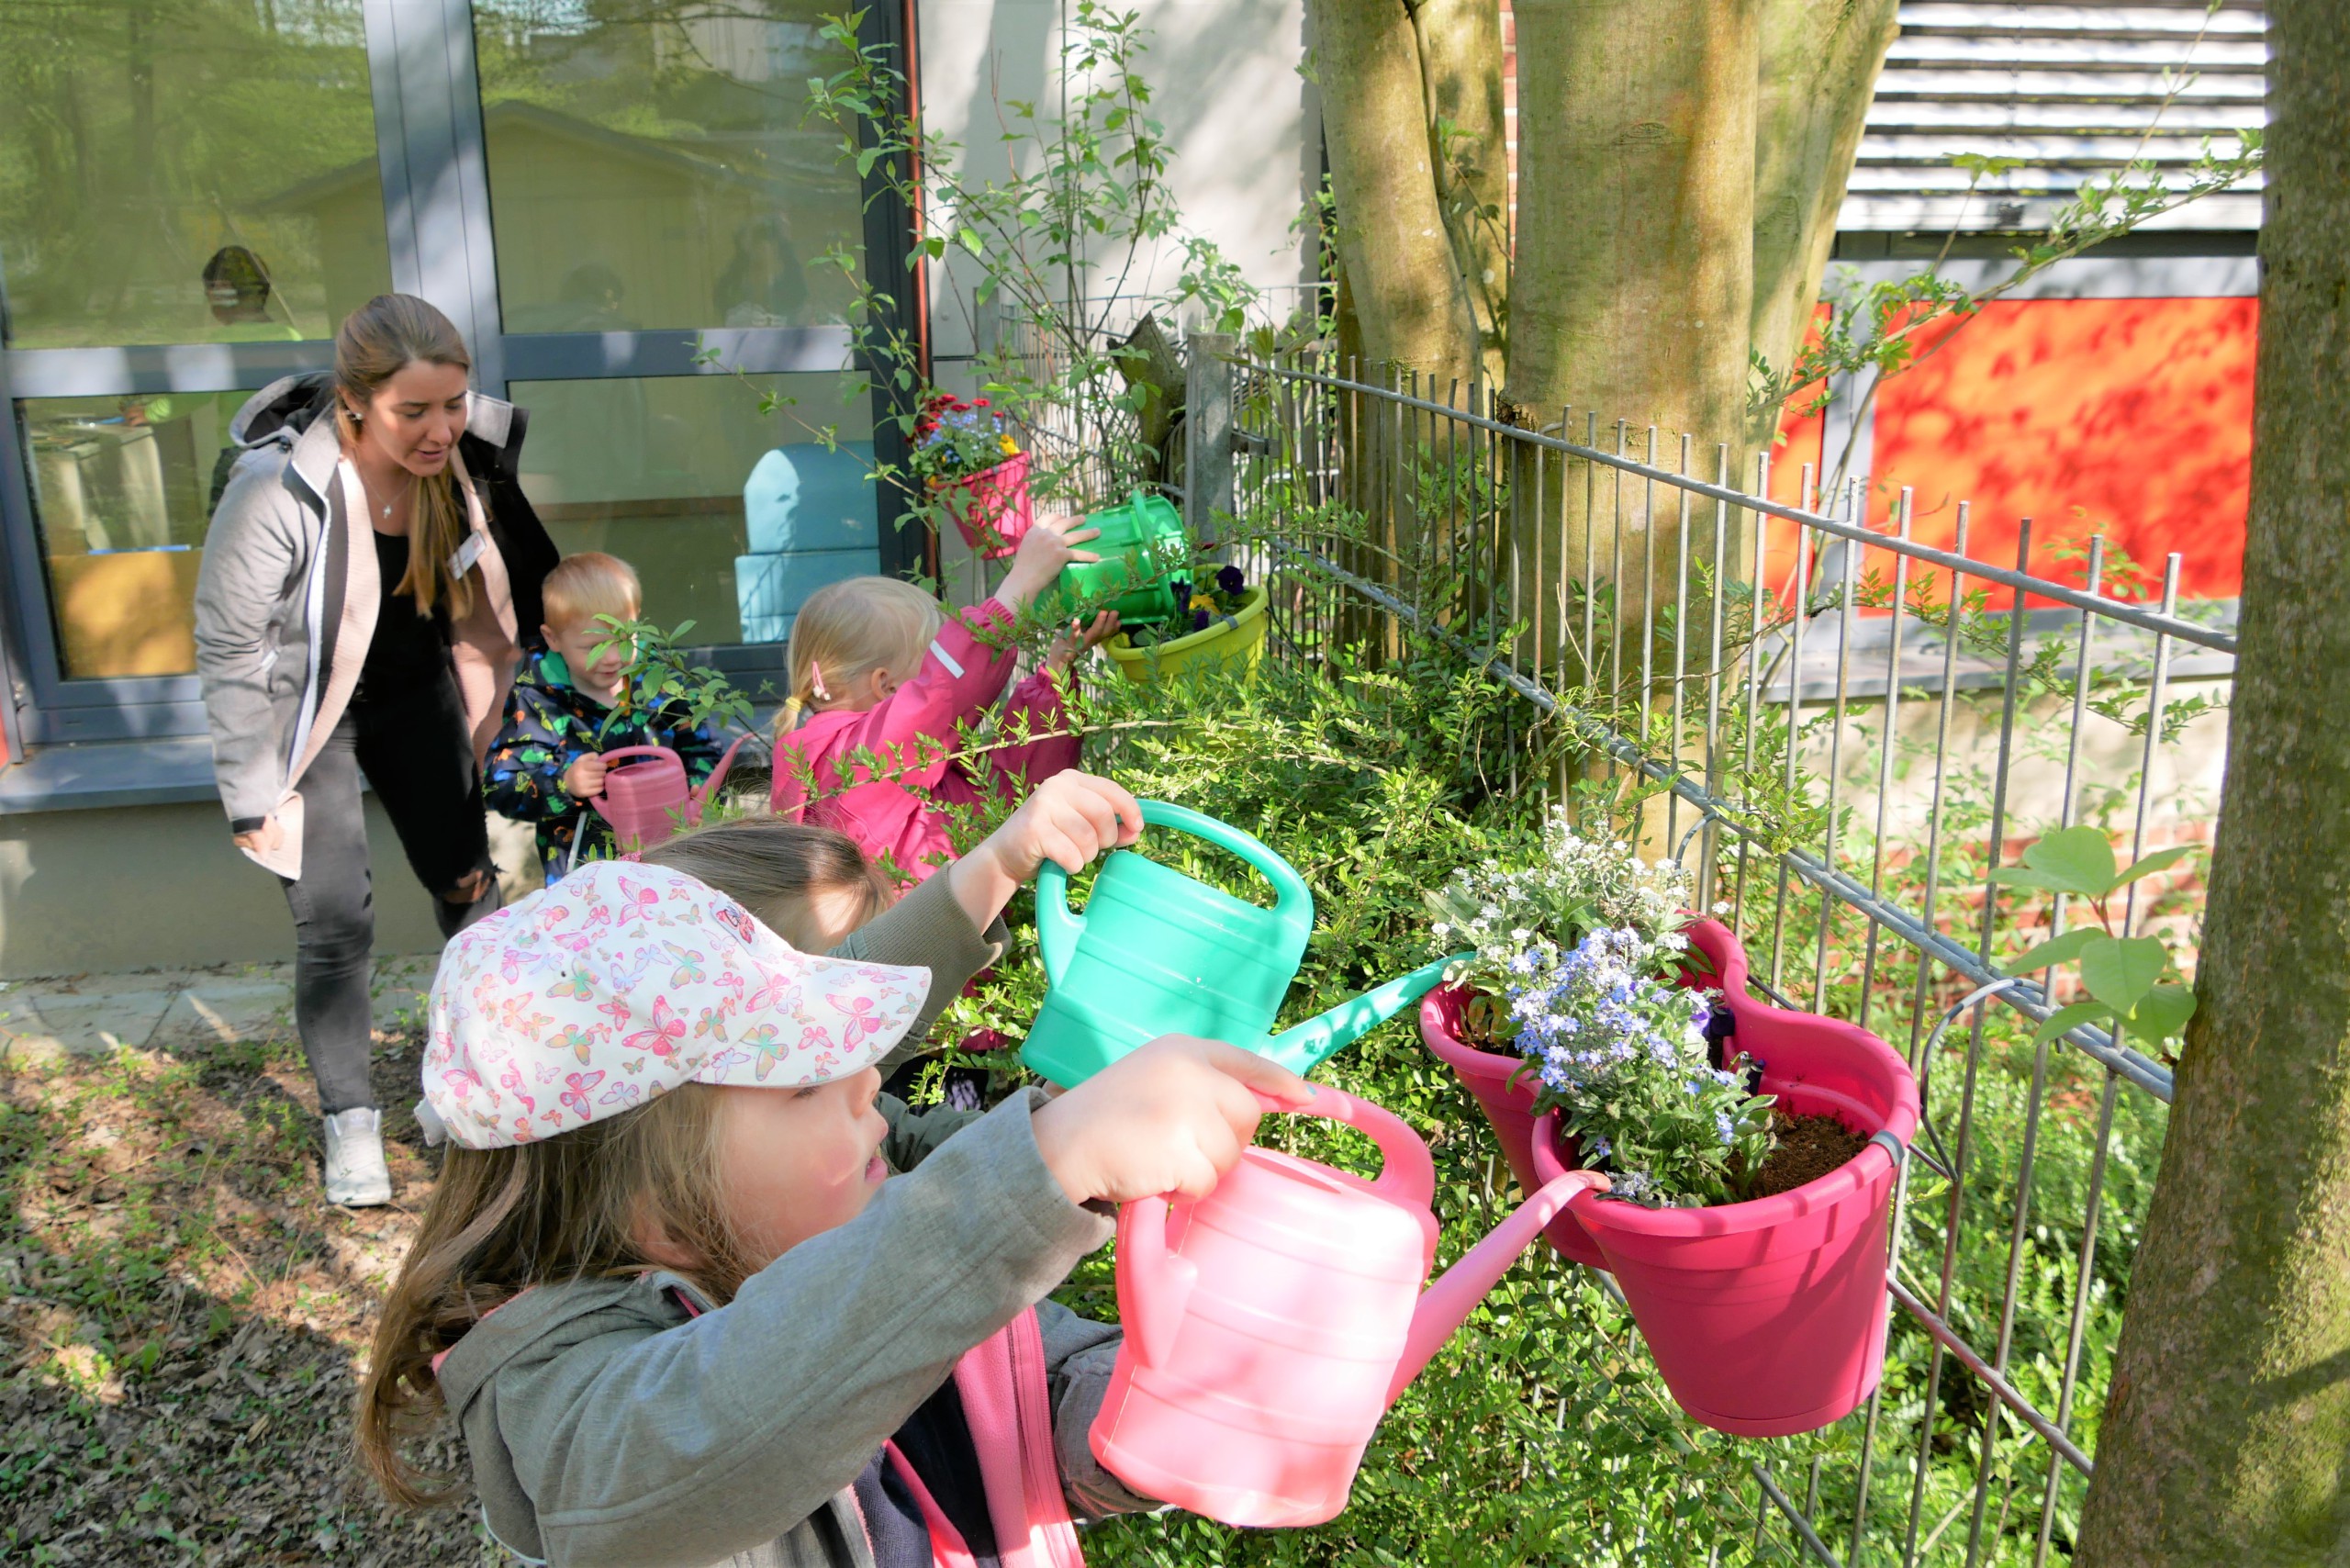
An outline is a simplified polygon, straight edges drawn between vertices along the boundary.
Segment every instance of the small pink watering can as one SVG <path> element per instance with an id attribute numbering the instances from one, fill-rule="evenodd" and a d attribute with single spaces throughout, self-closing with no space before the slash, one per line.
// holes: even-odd
<path id="1" fill-rule="evenodd" d="M 1117 1290 L 1125 1337 L 1089 1443 L 1102 1465 L 1142 1493 L 1230 1525 L 1300 1527 L 1328 1521 L 1345 1507 L 1361 1455 L 1382 1415 L 1511 1264 L 1573 1196 L 1607 1183 L 1595 1172 L 1571 1170 L 1550 1182 L 1423 1293 L 1438 1244 L 1433 1165 L 1424 1143 L 1393 1114 L 1326 1088 L 1297 1114 L 1325 1115 L 1366 1132 L 1381 1148 L 1384 1168 L 1375 1181 L 1262 1148 L 1251 1148 L 1204 1200 L 1147 1199 L 1125 1205 L 1118 1223 Z"/>
<path id="2" fill-rule="evenodd" d="M 627 757 L 644 759 L 608 768 L 602 793 L 588 801 L 611 824 L 620 850 L 633 855 L 673 837 L 680 823 L 697 826 L 710 800 L 714 798 L 744 736 L 733 743 L 699 791 L 688 788 L 684 762 L 676 751 L 656 745 L 623 747 L 601 754 L 608 766 Z"/>

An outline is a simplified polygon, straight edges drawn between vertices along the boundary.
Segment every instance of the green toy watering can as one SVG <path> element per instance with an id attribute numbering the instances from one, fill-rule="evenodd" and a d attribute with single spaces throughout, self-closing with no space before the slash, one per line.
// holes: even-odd
<path id="1" fill-rule="evenodd" d="M 1081 526 L 1101 530 L 1100 537 L 1079 547 L 1100 554 L 1098 561 L 1072 563 L 1063 568 L 1052 589 L 1053 604 L 1041 608 L 1048 619 L 1057 606 L 1091 603 L 1098 609 L 1116 610 L 1126 626 L 1163 624 L 1182 611 L 1172 584 L 1175 577 L 1184 574 L 1191 554 L 1190 543 L 1175 508 L 1163 498 L 1137 488 L 1125 505 L 1089 514 Z"/>
<path id="2" fill-rule="evenodd" d="M 1312 894 L 1295 870 L 1261 841 L 1240 830 L 1178 805 L 1141 801 L 1145 823 L 1194 835 L 1245 860 L 1267 879 L 1277 895 L 1270 909 L 1250 903 L 1137 854 L 1120 850 L 1103 862 L 1082 915 L 1069 910 L 1067 874 L 1048 860 L 1039 875 L 1036 896 L 1039 944 L 1050 991 L 1020 1054 L 1027 1067 L 1055 1082 L 1071 1087 L 1150 1039 L 1173 1032 L 1228 1041 L 1303 1074 L 1439 984 L 1446 960 L 1427 965 L 1270 1038 L 1269 1033 L 1304 955 L 1314 915 Z"/>

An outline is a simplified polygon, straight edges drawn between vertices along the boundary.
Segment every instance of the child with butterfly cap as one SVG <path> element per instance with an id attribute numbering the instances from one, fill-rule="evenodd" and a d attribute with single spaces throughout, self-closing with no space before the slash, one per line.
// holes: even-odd
<path id="1" fill-rule="evenodd" d="M 1118 1336 L 1044 1299 L 1080 1258 L 1109 1238 L 1113 1204 L 1158 1193 L 1205 1193 L 1248 1145 L 1263 1102 L 1300 1104 L 1312 1087 L 1233 1047 L 1172 1036 L 1154 1042 L 1056 1100 L 1026 1092 L 936 1137 L 881 1100 L 873 1066 L 963 975 L 798 951 L 739 901 L 667 865 L 599 863 L 483 922 L 450 946 L 432 990 L 425 1082 L 430 1109 L 455 1145 L 381 1321 L 361 1412 L 361 1449 L 389 1492 L 410 1504 L 430 1498 L 397 1447 L 442 1406 L 458 1419 L 488 1529 L 520 1555 L 557 1564 L 765 1562 L 895 1568 L 993 1562 L 1010 1568 L 1080 1568 L 1072 1518 L 1150 1506 L 1092 1460 L 1085 1438 L 1106 1387 Z M 884 928 L 952 899 L 976 929 L 1048 855 L 1070 871 L 1140 833 L 1134 799 L 1108 782 L 1070 774 L 1036 794 L 974 855 L 865 929 L 869 952 L 906 946 Z"/>

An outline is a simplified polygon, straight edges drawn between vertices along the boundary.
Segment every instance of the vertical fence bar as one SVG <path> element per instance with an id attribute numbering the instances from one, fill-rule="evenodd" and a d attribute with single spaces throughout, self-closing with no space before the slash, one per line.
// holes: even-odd
<path id="1" fill-rule="evenodd" d="M 1998 886 L 1993 877 L 2004 858 L 2004 833 L 2025 615 L 2025 594 L 2020 587 L 2012 591 L 1997 767 L 1994 776 L 1992 810 L 1986 846 L 1982 913 L 1976 957 L 1987 965 L 1991 958 L 1998 916 Z M 1954 1258 L 1958 1227 L 1963 1221 L 1964 1174 L 1978 1076 L 1985 1049 L 1986 1008 L 1976 1008 L 1970 1026 L 1968 1064 L 1962 1103 L 1950 1246 Z M 1999 1428 L 2004 1419 L 1995 1404 L 1984 1428 L 1966 1556 L 1967 1568 L 1978 1562 Z M 2020 520 L 2017 570 L 2021 575 L 2028 567 L 2033 521 L 2028 517 Z M 2005 1375 L 2004 1347 L 1993 1369 Z"/>
<path id="2" fill-rule="evenodd" d="M 1875 900 L 1883 894 L 1887 816 L 1896 779 L 1904 627 L 1909 556 L 1895 552 L 1891 612 L 1888 630 L 1884 722 L 1872 855 L 1871 897 Z M 1867 1029 L 1872 1009 L 1879 938 L 1878 925 L 1872 920 L 1867 928 L 1857 1019 L 1861 1027 Z M 1899 490 L 1897 511 L 1897 537 L 1905 543 L 1909 539 L 1914 490 L 1908 486 Z"/>
<path id="3" fill-rule="evenodd" d="M 1684 745 L 1684 689 L 1687 637 L 1689 552 L 1688 547 L 1692 491 L 1680 488 L 1675 537 L 1676 543 L 1675 599 L 1673 631 L 1673 666 L 1669 710 L 1669 730 L 1673 775 L 1677 778 L 1681 775 Z M 1677 793 L 1668 792 L 1666 843 L 1677 861 L 1681 844 L 1677 820 L 1682 800 Z M 1685 477 L 1691 473 L 1692 436 L 1684 431 L 1680 438 L 1675 472 Z"/>

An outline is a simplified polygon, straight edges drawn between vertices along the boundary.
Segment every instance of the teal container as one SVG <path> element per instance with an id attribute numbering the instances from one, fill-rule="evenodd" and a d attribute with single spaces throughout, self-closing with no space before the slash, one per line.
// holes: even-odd
<path id="1" fill-rule="evenodd" d="M 1188 571 L 1192 545 L 1176 509 L 1163 498 L 1137 488 L 1125 505 L 1089 514 L 1082 526 L 1101 530 L 1101 536 L 1077 547 L 1101 555 L 1098 561 L 1072 563 L 1064 568 L 1052 588 L 1052 604 L 1042 608 L 1045 615 L 1074 614 L 1080 606 L 1117 611 L 1125 626 L 1166 624 L 1184 609 L 1174 589 L 1174 579 Z"/>
<path id="2" fill-rule="evenodd" d="M 1039 876 L 1036 898 L 1039 946 L 1050 989 L 1020 1055 L 1029 1069 L 1062 1086 L 1073 1086 L 1150 1039 L 1172 1033 L 1227 1041 L 1303 1074 L 1439 983 L 1447 961 L 1433 962 L 1272 1037 L 1270 1030 L 1303 958 L 1315 919 L 1312 894 L 1294 869 L 1255 836 L 1193 811 L 1164 802 L 1143 801 L 1145 823 L 1193 835 L 1237 856 L 1266 878 L 1277 895 L 1271 908 L 1253 904 L 1130 851 L 1114 852 L 1102 865 L 1082 915 L 1069 909 L 1067 874 L 1048 860 Z"/>

